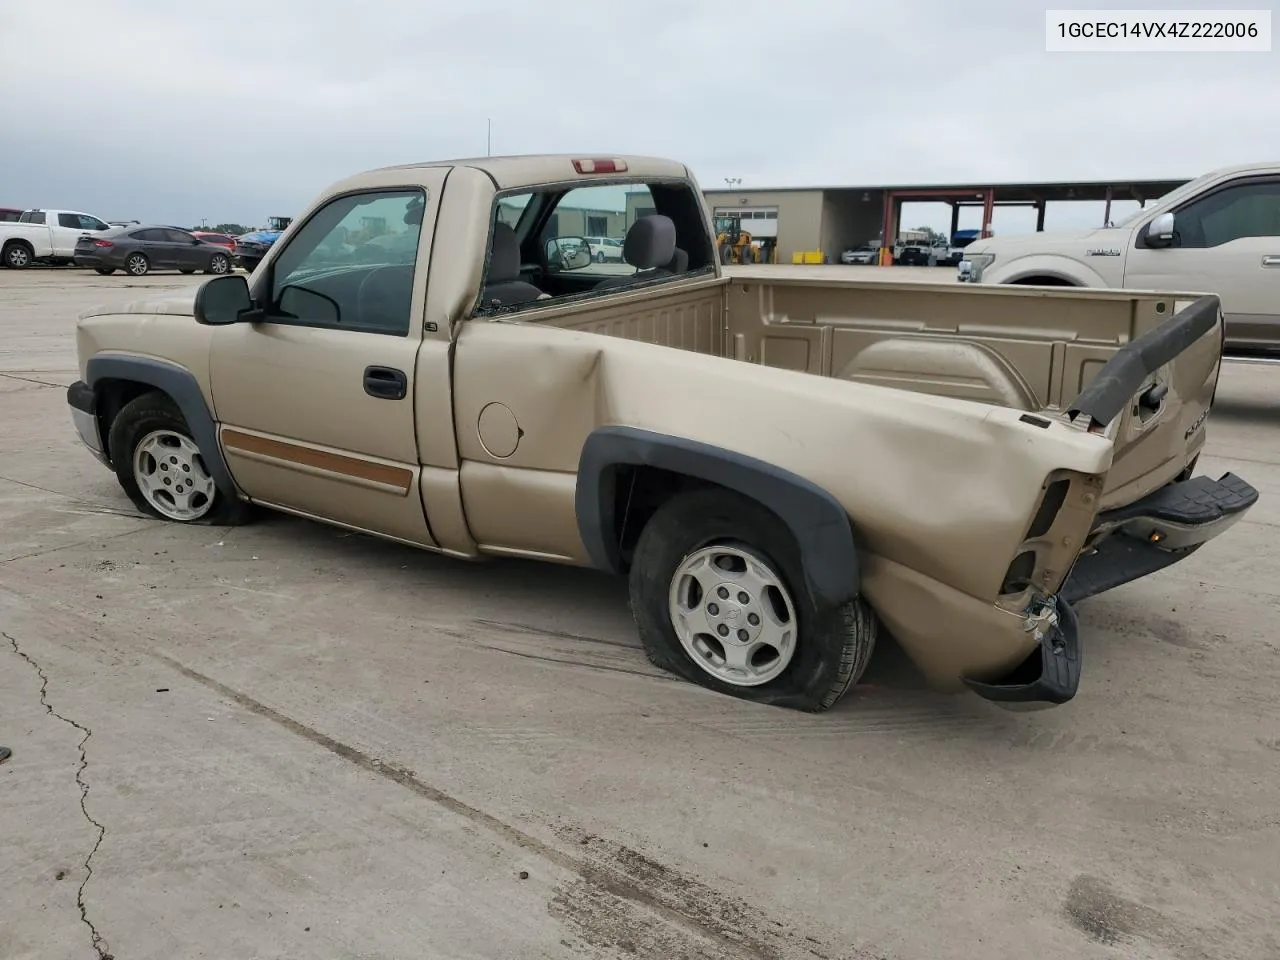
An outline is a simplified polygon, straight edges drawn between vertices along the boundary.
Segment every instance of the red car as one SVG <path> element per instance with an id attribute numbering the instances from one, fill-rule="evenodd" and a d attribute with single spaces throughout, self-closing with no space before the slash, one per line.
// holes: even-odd
<path id="1" fill-rule="evenodd" d="M 192 235 L 207 243 L 225 247 L 230 251 L 233 251 L 235 247 L 235 238 L 221 233 L 202 231 L 191 231 Z"/>

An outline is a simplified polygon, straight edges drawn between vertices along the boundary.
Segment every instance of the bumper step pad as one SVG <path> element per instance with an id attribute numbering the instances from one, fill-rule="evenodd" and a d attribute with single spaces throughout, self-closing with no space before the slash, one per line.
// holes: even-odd
<path id="1" fill-rule="evenodd" d="M 1132 504 L 1098 515 L 1099 524 L 1142 519 L 1194 527 L 1217 522 L 1248 509 L 1256 502 L 1259 493 L 1248 482 L 1228 472 L 1217 480 L 1202 476 L 1171 484 Z M 1155 544 L 1116 532 L 1106 537 L 1093 553 L 1078 559 L 1059 596 L 1071 604 L 1149 575 L 1188 557 L 1204 544 L 1198 544 L 1179 550 L 1166 550 Z"/>
<path id="2" fill-rule="evenodd" d="M 1258 498 L 1258 492 L 1245 480 L 1231 473 L 1226 473 L 1216 481 L 1205 475 L 1166 485 L 1148 496 L 1131 504 L 1099 515 L 1098 522 L 1108 522 L 1144 517 L 1176 523 L 1195 525 L 1206 523 L 1251 507 Z"/>

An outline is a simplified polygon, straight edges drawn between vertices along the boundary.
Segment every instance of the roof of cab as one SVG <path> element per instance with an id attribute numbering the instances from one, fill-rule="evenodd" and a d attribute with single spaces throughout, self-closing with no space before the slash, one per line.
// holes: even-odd
<path id="1" fill-rule="evenodd" d="M 460 159 L 403 164 L 378 168 L 367 173 L 428 167 L 470 167 L 484 171 L 503 189 L 576 180 L 587 182 L 618 179 L 683 179 L 691 177 L 685 165 L 676 161 L 656 157 L 602 153 L 540 154 Z M 625 173 L 577 173 L 573 160 L 603 160 L 623 161 L 626 165 Z"/>

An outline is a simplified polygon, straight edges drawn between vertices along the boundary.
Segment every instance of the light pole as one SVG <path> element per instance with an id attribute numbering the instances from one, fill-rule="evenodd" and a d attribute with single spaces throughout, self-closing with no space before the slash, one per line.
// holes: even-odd
<path id="1" fill-rule="evenodd" d="M 724 179 L 731 189 L 738 185 L 742 184 L 742 178 L 738 177 L 734 178 L 729 177 L 725 177 Z"/>

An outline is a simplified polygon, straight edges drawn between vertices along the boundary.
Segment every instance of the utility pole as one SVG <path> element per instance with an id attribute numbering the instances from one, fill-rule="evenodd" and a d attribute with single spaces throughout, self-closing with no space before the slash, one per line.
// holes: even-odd
<path id="1" fill-rule="evenodd" d="M 487 121 L 487 132 L 486 155 L 488 157 L 492 156 L 491 149 L 492 122 L 490 117 Z"/>

